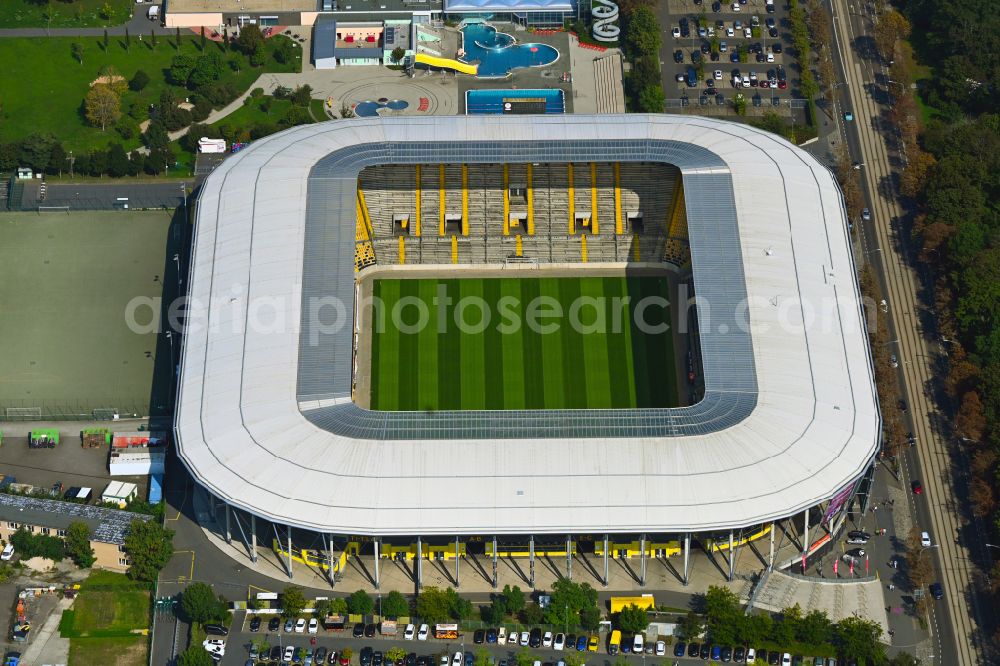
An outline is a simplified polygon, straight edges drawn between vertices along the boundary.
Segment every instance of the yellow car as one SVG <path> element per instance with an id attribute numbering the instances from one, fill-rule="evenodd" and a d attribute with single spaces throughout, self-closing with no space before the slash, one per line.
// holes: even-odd
<path id="1" fill-rule="evenodd" d="M 597 652 L 599 644 L 599 639 L 598 635 L 590 635 L 587 646 L 588 651 L 593 652 Z"/>

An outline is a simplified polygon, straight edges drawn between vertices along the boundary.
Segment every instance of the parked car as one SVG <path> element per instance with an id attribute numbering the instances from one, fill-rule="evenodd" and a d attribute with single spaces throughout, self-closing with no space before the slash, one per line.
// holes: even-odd
<path id="1" fill-rule="evenodd" d="M 485 641 L 485 631 L 481 629 L 474 631 L 473 638 L 473 642 L 476 644 L 483 644 Z"/>
<path id="2" fill-rule="evenodd" d="M 931 538 L 928 532 L 924 531 L 925 532 L 921 532 L 921 546 L 928 549 L 932 544 Z"/>
<path id="3" fill-rule="evenodd" d="M 943 588 L 941 584 L 936 582 L 929 585 L 929 590 L 931 595 L 934 599 L 938 600 L 942 599 L 944 595 Z"/>
<path id="4" fill-rule="evenodd" d="M 298 618 L 295 622 L 294 633 L 304 633 L 306 628 L 306 622 L 304 618 Z"/>
<path id="5" fill-rule="evenodd" d="M 311 618 L 308 622 L 308 626 L 307 630 L 309 634 L 316 634 L 318 631 L 318 620 L 315 618 Z"/>
<path id="6" fill-rule="evenodd" d="M 678 642 L 674 644 L 673 655 L 676 657 L 681 657 L 685 656 L 686 650 L 686 644 L 682 642 Z"/>
<path id="7" fill-rule="evenodd" d="M 658 641 L 655 643 L 654 654 L 657 656 L 664 656 L 666 651 L 666 645 L 664 641 Z"/>
<path id="8" fill-rule="evenodd" d="M 251 633 L 255 633 L 259 632 L 262 622 L 260 616 L 254 616 L 251 620 L 249 624 L 249 629 Z"/>
<path id="9" fill-rule="evenodd" d="M 913 493 L 918 495 L 923 493 L 923 489 L 922 484 L 920 480 L 914 480 L 911 484 L 911 488 Z"/>
<path id="10" fill-rule="evenodd" d="M 735 663 L 745 663 L 746 659 L 746 649 L 741 646 L 736 646 L 733 651 L 733 659 Z"/>
<path id="11" fill-rule="evenodd" d="M 295 627 L 295 623 L 293 619 L 290 618 L 285 621 L 284 626 L 284 633 L 292 633 Z"/>
<path id="12" fill-rule="evenodd" d="M 361 638 L 364 634 L 365 625 L 362 623 L 356 623 L 353 628 L 352 633 L 353 638 Z"/>
<path id="13" fill-rule="evenodd" d="M 229 632 L 227 628 L 220 624 L 207 624 L 203 626 L 203 627 L 207 634 L 223 636 L 227 636 Z"/>
<path id="14" fill-rule="evenodd" d="M 852 545 L 861 544 L 861 545 L 865 544 L 870 540 L 871 536 L 869 533 L 858 530 L 853 530 L 848 533 L 847 543 Z"/>
<path id="15" fill-rule="evenodd" d="M 552 631 L 545 631 L 542 640 L 542 646 L 548 648 L 552 646 L 554 637 Z"/>
<path id="16" fill-rule="evenodd" d="M 586 635 L 580 635 L 577 639 L 575 647 L 577 651 L 582 652 L 587 650 L 588 637 Z"/>
<path id="17" fill-rule="evenodd" d="M 864 221 L 870 221 L 871 219 L 871 214 L 869 208 L 865 207 L 862 211 L 861 216 Z"/>
<path id="18" fill-rule="evenodd" d="M 599 647 L 599 636 L 595 634 L 589 637 L 587 645 L 587 650 L 590 652 L 597 652 Z"/>
<path id="19" fill-rule="evenodd" d="M 560 651 L 564 649 L 565 645 L 565 636 L 561 633 L 557 633 L 552 641 L 551 645 L 555 650 Z"/>

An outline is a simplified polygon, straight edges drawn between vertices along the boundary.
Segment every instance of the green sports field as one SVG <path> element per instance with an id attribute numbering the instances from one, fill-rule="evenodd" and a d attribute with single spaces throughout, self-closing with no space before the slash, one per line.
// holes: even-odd
<path id="1" fill-rule="evenodd" d="M 585 278 L 375 280 L 373 292 L 377 306 L 372 320 L 371 409 L 395 411 L 553 409 L 672 407 L 678 405 L 673 341 L 668 308 L 654 303 L 642 310 L 643 331 L 637 326 L 636 309 L 642 298 L 667 295 L 666 277 L 589 277 Z M 543 316 L 552 313 L 561 308 L 563 316 Z"/>

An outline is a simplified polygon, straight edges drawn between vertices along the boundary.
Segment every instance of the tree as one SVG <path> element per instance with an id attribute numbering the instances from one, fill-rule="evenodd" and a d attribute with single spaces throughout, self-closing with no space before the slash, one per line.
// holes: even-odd
<path id="1" fill-rule="evenodd" d="M 316 617 L 321 619 L 332 614 L 331 609 L 332 604 L 330 599 L 317 599 L 313 605 L 313 612 Z"/>
<path id="2" fill-rule="evenodd" d="M 108 150 L 108 168 L 107 173 L 111 176 L 116 178 L 125 176 L 129 173 L 130 167 L 128 154 L 120 143 L 113 143 Z"/>
<path id="3" fill-rule="evenodd" d="M 644 5 L 639 7 L 629 16 L 625 29 L 625 44 L 628 51 L 634 55 L 649 55 L 653 56 L 657 54 L 661 45 L 660 29 L 655 15 L 650 7 Z"/>
<path id="4" fill-rule="evenodd" d="M 515 662 L 517 666 L 533 666 L 535 662 L 535 656 L 527 647 L 523 647 L 515 654 Z"/>
<path id="5" fill-rule="evenodd" d="M 192 645 L 184 652 L 177 657 L 177 666 L 214 666 L 214 662 L 208 652 L 200 645 Z"/>
<path id="6" fill-rule="evenodd" d="M 60 562 L 65 556 L 65 546 L 63 540 L 53 536 L 31 533 L 21 526 L 10 538 L 10 542 L 23 560 L 38 557 Z"/>
<path id="7" fill-rule="evenodd" d="M 304 107 L 308 105 L 312 98 L 312 88 L 307 84 L 305 84 L 297 87 L 294 91 L 291 97 L 293 104 Z"/>
<path id="8" fill-rule="evenodd" d="M 707 620 L 707 629 L 709 636 L 713 642 L 725 644 L 736 642 L 736 626 L 742 614 L 737 596 L 727 588 L 716 586 L 710 586 L 704 596 L 703 606 Z"/>
<path id="9" fill-rule="evenodd" d="M 163 568 L 173 555 L 173 545 L 172 541 L 174 532 L 163 527 L 155 521 L 137 518 L 132 521 L 125 538 L 124 548 L 130 562 L 127 575 L 134 580 L 155 581 L 159 572 Z"/>
<path id="10" fill-rule="evenodd" d="M 985 433 L 987 423 L 982 402 L 977 391 L 968 391 L 962 397 L 958 412 L 955 417 L 954 425 L 958 434 L 971 440 L 978 441 L 982 440 Z"/>
<path id="11" fill-rule="evenodd" d="M 442 622 L 450 618 L 450 610 L 447 597 L 443 591 L 436 587 L 431 586 L 425 588 L 418 594 L 416 602 L 416 614 L 422 618 L 426 623 L 433 624 Z"/>
<path id="12" fill-rule="evenodd" d="M 590 608 L 585 608 L 580 611 L 580 623 L 582 627 L 588 630 L 598 630 L 602 618 L 602 614 L 599 608 L 595 607 L 588 607 Z"/>
<path id="13" fill-rule="evenodd" d="M 858 616 L 849 616 L 836 624 L 834 642 L 838 649 L 838 654 L 843 657 L 864 660 L 864 663 L 883 663 L 885 659 L 885 647 L 880 641 L 883 631 L 877 622 Z"/>
<path id="14" fill-rule="evenodd" d="M 302 588 L 295 586 L 287 586 L 281 594 L 282 616 L 286 618 L 296 617 L 302 613 L 306 606 L 306 600 Z"/>
<path id="15" fill-rule="evenodd" d="M 586 608 L 597 607 L 597 592 L 588 583 L 577 583 L 565 578 L 560 578 L 552 584 L 551 603 L 544 611 L 544 619 L 547 624 L 558 625 L 571 624 L 575 625 L 579 623 L 580 612 Z"/>
<path id="16" fill-rule="evenodd" d="M 78 61 L 81 66 L 83 65 L 83 59 L 84 49 L 83 45 L 77 42 L 73 42 L 71 45 L 71 51 L 74 59 Z"/>
<path id="17" fill-rule="evenodd" d="M 85 99 L 85 113 L 88 120 L 92 125 L 99 126 L 103 132 L 108 125 L 115 123 L 121 115 L 119 96 L 108 86 L 100 83 L 92 86 Z"/>
<path id="18" fill-rule="evenodd" d="M 661 85 L 656 84 L 645 87 L 640 94 L 638 100 L 638 106 L 640 111 L 648 113 L 662 113 L 665 105 L 665 94 Z"/>
<path id="19" fill-rule="evenodd" d="M 902 14 L 890 7 L 886 7 L 877 17 L 874 26 L 874 38 L 878 52 L 885 61 L 890 60 L 895 49 L 896 42 L 907 37 L 910 31 L 910 24 Z"/>
<path id="20" fill-rule="evenodd" d="M 151 78 L 141 69 L 136 71 L 129 83 L 129 88 L 135 92 L 141 92 L 148 84 Z"/>
<path id="21" fill-rule="evenodd" d="M 168 74 L 169 81 L 177 85 L 186 86 L 191 73 L 194 69 L 197 61 L 194 57 L 186 55 L 177 55 L 172 59 Z"/>
<path id="22" fill-rule="evenodd" d="M 406 599 L 400 592 L 393 590 L 388 593 L 382 600 L 381 607 L 381 614 L 386 617 L 392 617 L 396 618 L 410 615 L 410 608 L 409 603 Z"/>
<path id="23" fill-rule="evenodd" d="M 263 48 L 264 38 L 262 33 L 257 25 L 244 25 L 241 29 L 236 41 L 239 50 L 249 57 Z"/>
<path id="24" fill-rule="evenodd" d="M 400 647 L 391 647 L 386 653 L 386 657 L 390 663 L 394 663 L 396 661 L 401 659 L 405 659 L 407 652 L 404 648 Z"/>
<path id="25" fill-rule="evenodd" d="M 348 611 L 352 614 L 366 615 L 371 614 L 374 608 L 374 602 L 371 596 L 366 592 L 362 590 L 358 590 L 350 595 L 347 600 Z"/>
<path id="26" fill-rule="evenodd" d="M 489 651 L 481 647 L 476 653 L 474 659 L 474 666 L 493 666 L 493 659 Z"/>
<path id="27" fill-rule="evenodd" d="M 828 643 L 832 636 L 833 624 L 825 613 L 819 610 L 812 610 L 801 619 L 797 628 L 796 635 L 797 640 L 801 642 L 816 645 Z"/>
<path id="28" fill-rule="evenodd" d="M 482 615 L 483 621 L 490 625 L 494 626 L 502 624 L 507 615 L 507 610 L 503 601 L 502 597 L 497 596 L 492 601 L 490 605 L 482 607 Z"/>
<path id="29" fill-rule="evenodd" d="M 505 585 L 502 591 L 503 602 L 507 613 L 514 615 L 518 614 L 524 609 L 526 602 L 526 598 L 524 593 L 519 586 L 515 586 Z"/>
<path id="30" fill-rule="evenodd" d="M 888 666 L 920 666 L 920 660 L 906 652 L 901 652 L 890 659 L 887 663 Z"/>
<path id="31" fill-rule="evenodd" d="M 704 624 L 701 616 L 693 611 L 689 611 L 678 623 L 679 637 L 689 642 L 699 639 L 704 631 Z"/>
<path id="32" fill-rule="evenodd" d="M 645 610 L 633 604 L 623 608 L 617 615 L 616 621 L 618 627 L 622 632 L 630 634 L 636 634 L 644 632 L 649 624 L 648 616 Z"/>
<path id="33" fill-rule="evenodd" d="M 336 597 L 330 600 L 330 612 L 334 614 L 343 614 L 347 613 L 347 604 L 346 599 L 340 597 Z"/>
<path id="34" fill-rule="evenodd" d="M 292 41 L 286 38 L 282 37 L 275 42 L 275 46 L 273 53 L 275 60 L 283 64 L 290 63 L 294 60 L 297 50 Z"/>
<path id="35" fill-rule="evenodd" d="M 390 56 L 392 61 L 397 64 L 402 61 L 405 56 L 405 50 L 401 47 L 397 46 L 391 51 Z"/>
<path id="36" fill-rule="evenodd" d="M 215 594 L 210 586 L 201 582 L 195 582 L 186 587 L 181 597 L 181 609 L 190 622 L 200 624 L 216 621 L 226 617 L 226 610 L 225 605 Z"/>
<path id="37" fill-rule="evenodd" d="M 94 552 L 90 542 L 91 534 L 90 526 L 81 521 L 73 521 L 68 526 L 66 530 L 65 543 L 66 553 L 79 568 L 88 568 L 92 566 L 95 560 Z"/>
<path id="38" fill-rule="evenodd" d="M 520 614 L 520 619 L 524 624 L 531 625 L 541 624 L 543 620 L 544 612 L 538 604 L 533 602 L 527 604 Z"/>

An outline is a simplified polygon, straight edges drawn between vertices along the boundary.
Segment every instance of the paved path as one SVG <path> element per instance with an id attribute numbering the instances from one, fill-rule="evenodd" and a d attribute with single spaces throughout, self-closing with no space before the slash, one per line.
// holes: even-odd
<path id="1" fill-rule="evenodd" d="M 23 664 L 67 664 L 69 653 L 69 639 L 62 638 L 57 630 L 64 611 L 72 605 L 74 600 L 65 598 L 60 600 L 57 606 L 44 622 L 41 628 L 31 641 L 27 649 L 23 654 Z"/>

